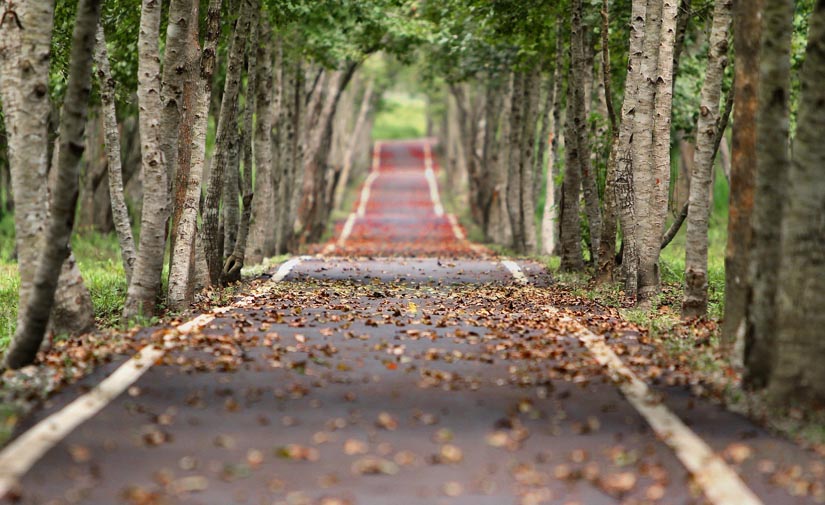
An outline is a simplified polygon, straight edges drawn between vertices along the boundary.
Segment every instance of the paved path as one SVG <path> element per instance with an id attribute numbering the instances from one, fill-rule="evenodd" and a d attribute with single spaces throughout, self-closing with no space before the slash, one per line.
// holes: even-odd
<path id="1" fill-rule="evenodd" d="M 140 353 L 151 366 L 131 370 L 138 379 L 97 413 L 54 443 L 23 477 L 17 490 L 21 503 L 168 504 L 484 504 L 749 503 L 814 503 L 813 494 L 824 500 L 825 465 L 813 455 L 704 400 L 693 398 L 682 387 L 647 386 L 642 382 L 644 346 L 630 333 L 613 335 L 607 342 L 585 328 L 573 297 L 552 289 L 550 276 L 536 263 L 502 261 L 463 239 L 463 232 L 440 206 L 428 145 L 420 143 L 380 143 L 371 175 L 350 218 L 339 225 L 336 238 L 325 247 L 326 255 L 293 259 L 266 279 L 257 280 L 229 309 L 205 315 L 175 330 L 159 329 L 148 339 L 167 348 Z M 69 422 L 64 406 L 126 362 L 113 364 L 59 395 L 24 424 L 21 433 L 46 418 Z M 618 354 L 636 370 L 624 369 Z"/>

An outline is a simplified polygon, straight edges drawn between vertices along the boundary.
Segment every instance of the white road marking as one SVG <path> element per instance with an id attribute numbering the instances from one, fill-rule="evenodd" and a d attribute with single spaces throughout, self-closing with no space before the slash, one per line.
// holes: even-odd
<path id="1" fill-rule="evenodd" d="M 92 390 L 78 398 L 58 412 L 43 420 L 10 443 L 0 454 L 0 498 L 5 497 L 18 481 L 44 454 L 78 426 L 96 414 L 130 386 L 164 355 L 165 350 L 149 345 L 142 349 Z"/>
<path id="2" fill-rule="evenodd" d="M 280 265 L 280 266 L 276 272 L 270 280 L 270 282 L 278 282 L 282 281 L 287 277 L 294 267 L 301 263 L 306 257 L 297 257 L 289 260 Z"/>
<path id="3" fill-rule="evenodd" d="M 529 280 L 522 271 L 518 264 L 510 260 L 502 260 L 501 264 L 509 270 L 513 276 L 516 281 L 521 284 L 528 284 Z"/>
<path id="4" fill-rule="evenodd" d="M 367 203 L 370 195 L 371 186 L 380 173 L 376 171 L 372 171 L 367 178 L 362 188 L 362 190 L 359 205 L 357 212 L 357 217 L 364 217 L 366 212 Z"/>
<path id="5" fill-rule="evenodd" d="M 430 195 L 433 205 L 435 214 L 440 217 L 444 215 L 444 209 L 440 199 L 437 182 L 433 168 L 431 148 L 429 143 L 424 143 L 424 150 L 425 174 L 429 187 Z"/>
<path id="6" fill-rule="evenodd" d="M 21 478 L 43 455 L 60 442 L 77 427 L 94 416 L 137 381 L 150 368 L 165 355 L 166 349 L 150 344 L 141 349 L 91 390 L 41 421 L 11 442 L 0 453 L 0 500 L 7 496 Z M 172 347 L 175 339 L 184 340 L 184 336 L 209 324 L 218 315 L 229 311 L 233 307 L 222 307 L 214 310 L 212 314 L 201 314 L 190 320 L 175 327 L 176 331 L 165 336 L 168 347 Z M 283 280 L 295 266 L 302 262 L 307 257 L 297 257 L 283 263 L 270 282 L 278 282 Z"/>
<path id="7" fill-rule="evenodd" d="M 463 231 L 460 227 L 455 215 L 451 213 L 447 214 L 447 218 L 451 225 L 453 232 L 457 239 L 462 241 L 467 239 Z"/>
<path id="8" fill-rule="evenodd" d="M 321 255 L 329 255 L 337 248 L 343 248 L 352 232 L 357 218 L 365 216 L 367 205 L 370 195 L 371 187 L 380 172 L 380 160 L 381 142 L 376 142 L 374 148 L 372 159 L 372 166 L 371 171 L 363 185 L 358 206 L 355 212 L 350 213 L 345 223 L 340 236 L 337 241 L 328 243 L 322 251 Z"/>
<path id="9" fill-rule="evenodd" d="M 626 366 L 605 341 L 603 337 L 595 334 L 573 318 L 561 314 L 560 319 L 577 327 L 576 337 L 583 343 L 599 363 L 607 369 L 612 379 L 630 403 L 646 420 L 661 441 L 670 447 L 708 499 L 715 505 L 762 505 L 761 501 L 745 484 L 734 470 L 729 466 L 696 434 L 662 403 L 643 381 L 636 376 L 631 369 Z M 521 283 L 528 282 L 518 265 L 514 262 L 505 260 L 501 263 L 510 270 L 516 280 Z M 559 316 L 559 311 L 554 307 L 547 307 L 548 314 Z"/>

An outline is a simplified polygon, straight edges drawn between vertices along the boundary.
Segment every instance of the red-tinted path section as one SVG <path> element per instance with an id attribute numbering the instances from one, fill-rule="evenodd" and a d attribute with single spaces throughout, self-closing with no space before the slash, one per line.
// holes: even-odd
<path id="1" fill-rule="evenodd" d="M 325 254 L 339 256 L 384 256 L 475 257 L 489 254 L 485 249 L 466 240 L 465 233 L 454 216 L 444 211 L 437 180 L 439 167 L 432 154 L 432 144 L 429 140 L 380 142 L 374 147 L 371 171 L 359 192 L 359 197 L 346 221 L 337 224 L 335 237 L 322 249 Z"/>

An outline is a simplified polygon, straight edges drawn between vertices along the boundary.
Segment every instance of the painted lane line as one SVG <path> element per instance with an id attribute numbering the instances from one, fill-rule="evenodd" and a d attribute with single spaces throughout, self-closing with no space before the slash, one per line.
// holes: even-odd
<path id="1" fill-rule="evenodd" d="M 518 264 L 513 261 L 509 260 L 502 260 L 501 264 L 509 270 L 516 281 L 521 284 L 528 284 L 529 280 L 522 271 Z"/>
<path id="2" fill-rule="evenodd" d="M 367 205 L 369 198 L 372 185 L 379 175 L 380 171 L 380 160 L 381 142 L 376 142 L 373 150 L 371 171 L 364 183 L 361 192 L 358 206 L 356 211 L 350 213 L 346 221 L 341 234 L 337 241 L 327 244 L 322 251 L 321 255 L 330 255 L 336 248 L 343 248 L 352 232 L 357 218 L 365 216 Z"/>
<path id="3" fill-rule="evenodd" d="M 455 215 L 451 213 L 447 214 L 447 218 L 452 228 L 454 234 L 457 239 L 461 241 L 466 240 L 466 237 L 463 231 L 460 227 L 457 219 Z"/>
<path id="4" fill-rule="evenodd" d="M 0 498 L 6 496 L 24 474 L 48 451 L 78 426 L 95 415 L 130 386 L 164 355 L 165 351 L 151 345 L 143 348 L 108 377 L 89 392 L 78 398 L 55 414 L 43 420 L 10 443 L 0 454 Z"/>
<path id="5" fill-rule="evenodd" d="M 380 167 L 380 153 L 382 145 L 381 141 L 377 141 L 374 147 L 372 159 L 372 172 L 378 172 Z"/>
<path id="6" fill-rule="evenodd" d="M 440 199 L 437 182 L 433 168 L 431 148 L 429 143 L 424 143 L 425 176 L 427 180 L 431 198 L 436 216 L 440 217 L 444 215 L 444 209 Z"/>
<path id="7" fill-rule="evenodd" d="M 280 265 L 278 269 L 269 282 L 281 282 L 291 273 L 292 269 L 306 259 L 305 257 L 297 257 L 289 260 Z"/>
<path id="8" fill-rule="evenodd" d="M 379 175 L 379 172 L 375 171 L 372 171 L 367 178 L 362 188 L 359 204 L 357 212 L 357 217 L 364 217 L 366 212 L 367 203 L 369 199 L 372 184 Z"/>
<path id="9" fill-rule="evenodd" d="M 0 453 L 0 500 L 6 497 L 24 475 L 51 449 L 59 443 L 75 429 L 98 413 L 132 385 L 157 362 L 165 355 L 167 349 L 150 344 L 143 347 L 96 386 L 61 409 L 42 420 L 7 445 Z M 234 307 L 219 307 L 209 314 L 202 314 L 174 328 L 175 332 L 164 336 L 164 347 L 174 347 L 173 340 L 180 339 L 197 329 L 203 328 L 214 320 L 216 316 L 230 311 Z M 270 282 L 282 281 L 293 268 L 307 258 L 302 256 L 283 263 Z"/>
<path id="10" fill-rule="evenodd" d="M 692 476 L 694 481 L 701 489 L 710 502 L 716 505 L 762 505 L 761 501 L 747 486 L 733 469 L 724 462 L 700 437 L 684 424 L 682 420 L 667 408 L 664 404 L 650 389 L 646 383 L 637 377 L 631 369 L 627 367 L 600 335 L 596 335 L 575 319 L 564 315 L 555 307 L 546 307 L 547 314 L 555 316 L 577 328 L 575 336 L 584 344 L 600 365 L 606 368 L 611 378 L 629 402 L 649 424 L 660 440 L 673 450 L 676 456 Z M 501 261 L 519 282 L 526 283 L 526 279 L 517 264 L 511 261 Z M 525 280 L 519 281 L 519 273 Z"/>
<path id="11" fill-rule="evenodd" d="M 459 223 L 455 215 L 449 212 L 446 216 L 452 228 L 455 237 L 460 241 L 466 242 L 467 246 L 474 252 L 480 255 L 486 255 L 488 252 L 484 246 L 469 241 Z"/>

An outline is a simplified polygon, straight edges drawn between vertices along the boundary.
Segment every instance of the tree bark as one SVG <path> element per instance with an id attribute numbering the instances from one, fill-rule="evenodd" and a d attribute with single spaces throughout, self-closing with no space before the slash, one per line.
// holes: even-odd
<path id="1" fill-rule="evenodd" d="M 170 185 L 174 178 L 178 164 L 178 139 L 180 123 L 183 113 L 185 82 L 191 79 L 194 70 L 189 63 L 188 45 L 192 40 L 192 32 L 198 33 L 198 0 L 170 0 L 161 81 L 161 96 L 162 108 L 160 130 L 160 147 L 164 157 L 167 171 L 167 181 Z"/>
<path id="2" fill-rule="evenodd" d="M 604 283 L 613 281 L 613 274 L 615 262 L 617 227 L 617 212 L 615 183 L 618 158 L 619 140 L 619 131 L 612 94 L 612 72 L 610 59 L 609 38 L 609 0 L 603 0 L 601 12 L 602 22 L 602 74 L 605 104 L 610 134 L 610 147 L 605 176 L 605 183 L 602 232 L 598 257 L 596 272 L 597 281 Z"/>
<path id="3" fill-rule="evenodd" d="M 782 264 L 780 268 L 777 302 L 776 362 L 768 391 L 769 401 L 784 406 L 797 403 L 814 408 L 825 405 L 825 369 L 822 365 L 822 358 L 825 354 L 825 342 L 822 338 L 822 329 L 825 325 L 825 290 L 825 227 L 822 222 L 825 204 L 825 145 L 822 141 L 825 120 L 821 108 L 825 100 L 825 88 L 821 85 L 825 79 L 825 2 L 817 1 L 810 18 L 808 43 L 805 62 L 800 76 L 801 93 L 797 128 L 790 171 L 782 223 Z"/>
<path id="4" fill-rule="evenodd" d="M 263 15 L 259 29 L 262 42 L 257 48 L 258 72 L 257 80 L 259 84 L 256 91 L 256 118 L 254 138 L 255 146 L 254 150 L 256 174 L 254 191 L 255 197 L 252 203 L 249 239 L 249 247 L 248 262 L 257 263 L 270 256 L 276 253 L 276 220 L 273 152 L 277 145 L 273 146 L 273 116 L 278 115 L 278 105 L 281 86 L 280 79 L 276 79 L 276 73 L 280 72 L 279 65 L 273 73 L 272 56 L 272 43 L 281 44 L 273 41 L 271 28 L 267 19 Z M 279 52 L 280 48 L 276 46 L 275 51 Z"/>
<path id="5" fill-rule="evenodd" d="M 491 181 L 490 209 L 488 221 L 488 234 L 493 241 L 498 244 L 508 244 L 512 239 L 512 233 L 507 206 L 507 181 L 511 146 L 508 141 L 510 136 L 513 93 L 513 81 L 516 75 L 512 72 L 507 73 L 503 87 L 503 96 L 497 120 L 499 134 L 491 133 L 495 141 L 491 148 L 490 160 L 493 177 Z"/>
<path id="6" fill-rule="evenodd" d="M 102 25 L 97 27 L 95 53 L 95 59 L 102 106 L 108 171 L 109 189 L 113 218 L 121 252 L 121 257 L 128 285 L 131 281 L 134 265 L 136 261 L 136 253 L 130 218 L 124 195 L 120 142 L 120 135 L 117 122 L 115 103 L 115 82 L 112 76 L 110 66 L 105 37 Z"/>
<path id="7" fill-rule="evenodd" d="M 654 176 L 656 159 L 654 155 L 656 131 L 655 117 L 656 83 L 659 66 L 659 50 L 664 0 L 648 0 L 645 27 L 644 54 L 642 58 L 642 83 L 639 89 L 639 96 L 634 133 L 633 174 L 636 212 L 638 224 L 636 237 L 639 257 L 638 272 L 638 298 L 641 303 L 648 300 L 656 293 L 658 276 L 656 265 L 649 250 L 650 236 L 655 234 L 651 217 L 655 188 Z"/>
<path id="8" fill-rule="evenodd" d="M 245 107 L 242 125 L 243 173 L 240 183 L 241 187 L 243 208 L 236 234 L 236 240 L 226 261 L 223 268 L 224 282 L 235 282 L 240 281 L 240 274 L 244 264 L 253 200 L 253 113 L 256 109 L 257 85 L 258 71 L 257 67 L 258 45 L 258 32 L 260 24 L 259 19 L 252 28 L 247 57 L 247 84 L 245 92 Z"/>
<path id="9" fill-rule="evenodd" d="M 779 278 L 777 266 L 782 263 L 781 248 L 781 230 L 786 189 L 790 167 L 789 136 L 790 115 L 789 110 L 791 63 L 794 4 L 793 0 L 765 0 L 760 65 L 759 104 L 757 123 L 757 163 L 755 197 L 752 226 L 753 234 L 753 251 L 750 269 L 753 288 L 753 302 L 750 316 L 753 332 L 746 336 L 745 347 L 746 382 L 750 387 L 761 388 L 768 384 L 776 358 L 776 295 Z"/>
<path id="10" fill-rule="evenodd" d="M 561 71 L 563 64 L 563 57 L 561 31 L 561 25 L 559 21 L 557 28 L 556 56 L 553 73 L 553 81 L 548 100 L 551 109 L 548 114 L 549 121 L 548 130 L 551 136 L 550 143 L 550 152 L 548 156 L 546 167 L 545 200 L 543 209 L 541 226 L 542 234 L 542 254 L 549 255 L 555 254 L 558 223 L 558 203 L 555 198 L 556 190 L 556 184 L 558 149 L 559 142 L 558 135 L 560 119 L 561 96 L 563 80 Z"/>
<path id="11" fill-rule="evenodd" d="M 49 87 L 50 48 L 54 16 L 53 1 L 18 3 L 15 12 L 17 18 L 27 20 L 26 29 L 22 30 L 10 19 L 0 27 L 0 47 L 5 48 L 0 54 L 0 92 L 8 141 L 9 167 L 12 197 L 14 204 L 15 242 L 20 279 L 18 307 L 26 307 L 33 290 L 39 255 L 44 245 L 45 231 L 49 214 L 49 141 L 48 128 L 51 109 Z M 89 329 L 94 323 L 91 298 L 71 252 L 58 282 L 55 306 L 52 315 L 52 329 L 54 333 L 78 334 Z M 18 324 L 23 324 L 24 311 L 18 310 Z"/>
<path id="12" fill-rule="evenodd" d="M 189 20 L 185 23 L 187 40 L 185 47 L 186 52 L 183 63 L 184 67 L 181 71 L 185 76 L 182 83 L 182 90 L 177 96 L 174 108 L 171 106 L 164 109 L 165 117 L 169 116 L 179 124 L 175 133 L 177 145 L 173 150 L 175 166 L 168 169 L 172 186 L 171 191 L 172 204 L 171 221 L 169 229 L 170 251 L 175 251 L 179 225 L 186 197 L 187 186 L 192 160 L 191 142 L 193 129 L 194 115 L 192 111 L 195 105 L 195 95 L 198 87 L 197 83 L 200 45 L 199 36 L 199 22 L 200 2 L 191 2 L 191 10 L 189 14 Z M 173 254 L 170 260 L 170 274 L 172 264 L 176 259 Z M 178 117 L 174 117 L 173 111 L 178 110 Z"/>
<path id="13" fill-rule="evenodd" d="M 647 0 L 633 0 L 632 5 L 628 63 L 624 98 L 622 106 L 621 119 L 619 130 L 619 153 L 617 160 L 614 187 L 622 234 L 622 272 L 625 282 L 625 294 L 630 297 L 636 297 L 638 289 L 638 237 L 640 233 L 637 215 L 634 174 L 636 170 L 634 164 L 634 154 L 637 149 L 634 134 L 637 122 L 641 119 L 638 115 L 640 94 L 643 83 L 642 64 L 645 41 L 645 26 L 647 18 Z"/>
<path id="14" fill-rule="evenodd" d="M 304 72 L 303 65 L 298 56 L 285 57 L 284 101 L 283 115 L 281 122 L 283 126 L 283 137 L 279 159 L 281 179 L 278 185 L 278 201 L 280 210 L 278 248 L 279 253 L 286 253 L 293 247 L 295 234 L 295 218 L 300 197 L 300 191 L 296 188 L 301 188 L 303 180 L 303 144 L 305 116 L 304 99 Z"/>
<path id="15" fill-rule="evenodd" d="M 341 95 L 350 81 L 357 67 L 356 63 L 348 62 L 343 70 L 337 70 L 331 74 L 326 85 L 326 90 L 322 98 L 319 111 L 314 115 L 306 133 L 306 153 L 303 166 L 303 179 L 301 187 L 301 203 L 298 209 L 297 219 L 301 230 L 301 240 L 309 242 L 317 240 L 323 233 L 326 220 L 329 214 L 325 198 L 327 192 L 328 180 L 327 176 L 329 147 L 331 142 L 334 117 Z"/>
<path id="16" fill-rule="evenodd" d="M 576 271 L 584 269 L 581 246 L 581 235 L 579 213 L 580 191 L 581 185 L 579 156 L 581 156 L 576 139 L 575 124 L 573 119 L 576 114 L 575 108 L 576 98 L 569 95 L 580 93 L 581 83 L 575 80 L 575 74 L 572 70 L 573 65 L 571 60 L 571 71 L 568 78 L 568 89 L 567 108 L 565 126 L 565 135 L 567 142 L 565 148 L 565 163 L 561 202 L 561 218 L 560 243 L 561 269 L 567 271 Z"/>
<path id="17" fill-rule="evenodd" d="M 520 221 L 524 231 L 524 251 L 529 254 L 535 254 L 537 247 L 536 212 L 535 208 L 536 204 L 534 199 L 536 182 L 534 166 L 536 155 L 536 139 L 537 127 L 541 110 L 539 103 L 541 84 L 541 72 L 537 66 L 528 75 L 526 80 L 525 99 L 526 108 L 525 115 L 524 132 L 522 136 L 522 147 L 523 157 L 520 163 L 521 199 L 521 214 Z"/>
<path id="18" fill-rule="evenodd" d="M 224 250 L 221 243 L 223 238 L 219 236 L 220 218 L 220 204 L 223 196 L 224 178 L 231 151 L 231 143 L 236 139 L 238 98 L 241 81 L 243 58 L 246 42 L 246 37 L 250 32 L 251 24 L 258 9 L 258 0 L 242 0 L 236 27 L 228 50 L 226 76 L 222 101 L 217 126 L 215 153 L 212 160 L 204 208 L 203 223 L 203 240 L 209 274 L 209 283 L 218 286 L 221 282 Z"/>
<path id="19" fill-rule="evenodd" d="M 375 85 L 374 79 L 369 78 L 363 92 L 361 103 L 359 107 L 358 114 L 348 143 L 344 155 L 343 167 L 336 190 L 333 204 L 333 208 L 339 208 L 341 204 L 350 176 L 355 157 L 358 140 L 373 106 L 373 93 Z"/>
<path id="20" fill-rule="evenodd" d="M 715 0 L 713 18 L 709 44 L 707 70 L 701 93 L 701 102 L 697 125 L 696 150 L 694 156 L 694 169 L 691 175 L 689 209 L 687 220 L 685 283 L 685 291 L 682 306 L 682 317 L 687 318 L 704 316 L 707 312 L 708 298 L 708 230 L 711 207 L 710 202 L 710 195 L 716 148 L 716 141 L 720 125 L 720 102 L 724 72 L 727 65 L 728 38 L 731 22 L 732 0 Z"/>
<path id="21" fill-rule="evenodd" d="M 138 49 L 139 53 L 138 70 L 138 101 L 140 109 L 140 130 L 144 193 L 139 250 L 123 313 L 124 319 L 128 320 L 140 315 L 150 317 L 154 315 L 160 289 L 165 250 L 166 224 L 169 207 L 167 176 L 160 140 L 160 124 L 162 113 L 162 103 L 160 97 L 161 81 L 159 51 L 159 33 L 161 14 L 161 3 L 157 0 L 142 0 Z"/>
<path id="22" fill-rule="evenodd" d="M 168 301 L 171 308 L 182 309 L 192 301 L 196 276 L 197 219 L 200 205 L 201 189 L 201 181 L 204 168 L 209 109 L 211 99 L 213 76 L 216 64 L 216 51 L 221 31 L 221 0 L 210 0 L 206 20 L 206 33 L 199 61 L 199 75 L 197 79 L 196 89 L 192 93 L 192 107 L 186 107 L 182 124 L 191 126 L 191 131 L 180 135 L 181 142 L 189 141 L 188 147 L 181 145 L 181 168 L 188 166 L 185 181 L 181 173 L 177 181 L 183 191 L 183 197 L 180 201 L 180 221 L 175 230 L 175 237 L 169 278 Z M 190 157 L 189 163 L 184 163 L 184 153 Z"/>
<path id="23" fill-rule="evenodd" d="M 752 243 L 751 217 L 753 212 L 757 138 L 756 129 L 759 89 L 759 58 L 761 35 L 761 15 L 763 0 L 734 0 L 734 12 L 733 21 L 735 61 L 734 100 L 736 104 L 733 122 L 728 234 L 725 256 L 725 315 L 722 325 L 722 340 L 729 347 L 738 342 L 743 347 L 746 333 L 751 294 L 748 272 Z"/>
<path id="24" fill-rule="evenodd" d="M 522 148 L 523 144 L 524 126 L 526 115 L 526 97 L 525 93 L 527 74 L 523 71 L 518 71 L 513 74 L 513 82 L 511 106 L 509 136 L 507 140 L 509 144 L 507 167 L 506 203 L 512 235 L 510 245 L 516 253 L 523 254 L 527 253 L 525 230 L 523 224 L 522 203 L 522 174 L 520 166 L 523 162 L 524 152 Z"/>
<path id="25" fill-rule="evenodd" d="M 678 14 L 678 0 L 664 0 L 662 4 L 661 29 L 659 36 L 658 61 L 657 75 L 655 79 L 653 165 L 650 200 L 648 208 L 646 232 L 640 251 L 639 270 L 639 293 L 642 303 L 649 303 L 660 291 L 660 278 L 659 259 L 668 205 L 668 196 L 671 168 L 671 159 L 670 155 L 673 88 L 673 65 L 675 36 Z"/>
<path id="26" fill-rule="evenodd" d="M 569 143 L 576 142 L 577 157 L 589 229 L 590 247 L 590 258 L 594 265 L 598 264 L 597 256 L 601 237 L 601 210 L 595 172 L 591 163 L 591 154 L 588 136 L 588 120 L 592 86 L 592 45 L 588 43 L 583 22 L 584 11 L 582 0 L 573 0 L 571 8 L 571 53 L 574 81 L 584 84 L 574 89 L 571 97 L 574 101 L 572 117 L 568 117 L 568 123 L 572 120 L 573 126 L 572 132 L 576 137 L 569 137 Z"/>
<path id="27" fill-rule="evenodd" d="M 25 306 L 19 308 L 25 315 L 17 330 L 5 357 L 5 366 L 14 369 L 33 363 L 46 331 L 55 300 L 55 294 L 62 267 L 70 252 L 69 244 L 73 228 L 78 196 L 80 162 L 84 151 L 84 132 L 86 124 L 89 97 L 91 89 L 92 55 L 100 10 L 100 0 L 80 0 L 73 32 L 69 71 L 65 99 L 60 121 L 60 147 L 57 168 L 57 175 L 51 207 L 51 215 L 44 245 L 38 261 L 33 290 Z"/>

